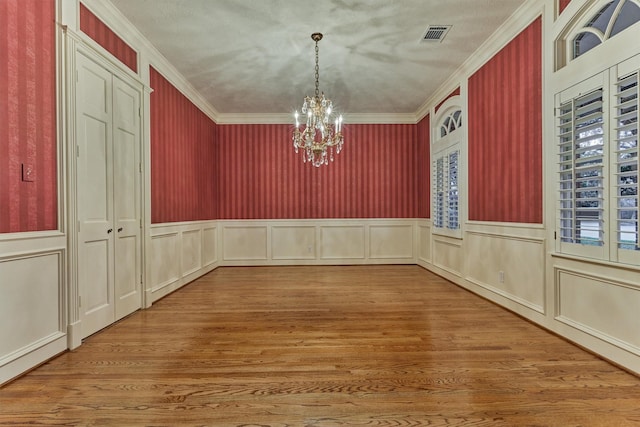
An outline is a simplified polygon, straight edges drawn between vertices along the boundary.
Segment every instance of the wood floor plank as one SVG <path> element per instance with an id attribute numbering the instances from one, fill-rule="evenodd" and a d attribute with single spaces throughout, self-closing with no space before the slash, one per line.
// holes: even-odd
<path id="1" fill-rule="evenodd" d="M 158 302 L 87 339 L 79 349 L 64 354 L 0 389 L 0 425 L 75 425 L 160 426 L 191 425 L 230 426 L 414 426 L 640 426 L 640 379 L 619 369 L 516 316 L 416 266 L 343 266 L 339 267 L 259 267 L 218 269 Z"/>

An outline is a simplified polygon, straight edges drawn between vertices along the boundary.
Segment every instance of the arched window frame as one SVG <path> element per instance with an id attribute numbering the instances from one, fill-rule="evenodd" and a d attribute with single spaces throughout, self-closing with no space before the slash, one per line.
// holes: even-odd
<path id="1" fill-rule="evenodd" d="M 640 0 L 621 0 L 614 12 L 604 32 L 594 27 L 588 26 L 594 19 L 612 0 L 590 0 L 581 5 L 573 14 L 570 20 L 565 27 L 556 40 L 556 69 L 562 68 L 574 60 L 582 56 L 574 56 L 575 40 L 582 34 L 593 34 L 600 40 L 600 44 L 594 47 L 594 49 L 600 46 L 608 40 L 609 40 L 615 23 L 625 3 L 630 2 L 640 7 Z M 566 12 L 570 12 L 572 4 L 571 3 Z"/>
<path id="2" fill-rule="evenodd" d="M 463 183 L 462 174 L 463 170 L 462 161 L 462 142 L 465 137 L 465 118 L 460 96 L 455 96 L 450 98 L 441 105 L 434 117 L 432 128 L 431 170 L 432 178 L 432 213 L 433 233 L 457 238 L 461 238 L 462 234 L 461 184 Z"/>

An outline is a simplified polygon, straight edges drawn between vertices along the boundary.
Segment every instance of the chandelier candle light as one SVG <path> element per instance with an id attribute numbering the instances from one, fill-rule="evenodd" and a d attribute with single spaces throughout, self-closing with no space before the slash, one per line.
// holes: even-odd
<path id="1" fill-rule="evenodd" d="M 333 120 L 335 114 L 331 100 L 327 99 L 323 92 L 320 96 L 319 88 L 318 43 L 324 36 L 320 33 L 314 33 L 310 36 L 315 42 L 315 97 L 306 96 L 301 110 L 302 116 L 306 116 L 304 128 L 300 130 L 300 115 L 297 110 L 294 115 L 295 119 L 295 128 L 293 134 L 293 145 L 297 154 L 299 149 L 303 150 L 303 161 L 312 163 L 316 167 L 323 165 L 328 165 L 329 161 L 334 161 L 334 149 L 336 154 L 340 153 L 343 147 L 342 122 L 342 114 Z"/>

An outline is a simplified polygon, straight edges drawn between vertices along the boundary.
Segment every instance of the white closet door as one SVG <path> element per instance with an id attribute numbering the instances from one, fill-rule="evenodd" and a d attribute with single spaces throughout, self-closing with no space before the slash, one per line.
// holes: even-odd
<path id="1" fill-rule="evenodd" d="M 141 238 L 140 179 L 141 175 L 140 158 L 140 92 L 130 86 L 118 78 L 114 76 L 113 85 L 114 122 L 113 127 L 114 181 L 115 251 L 115 299 L 116 307 L 115 316 L 117 320 L 141 308 Z"/>
<path id="2" fill-rule="evenodd" d="M 141 223 L 140 108 L 141 92 L 114 75 L 110 71 L 79 52 L 77 56 L 78 71 L 77 98 L 78 147 L 77 170 L 77 184 L 79 231 L 78 242 L 78 277 L 81 302 L 80 309 L 83 338 L 92 334 L 140 308 L 142 299 L 141 268 Z"/>
<path id="3" fill-rule="evenodd" d="M 112 74 L 83 55 L 78 53 L 77 60 L 78 77 L 77 88 L 77 184 L 79 233 L 78 240 L 78 278 L 81 301 L 80 308 L 83 338 L 114 322 L 115 318 L 114 303 L 114 273 L 113 185 L 112 172 L 113 168 L 112 107 Z"/>

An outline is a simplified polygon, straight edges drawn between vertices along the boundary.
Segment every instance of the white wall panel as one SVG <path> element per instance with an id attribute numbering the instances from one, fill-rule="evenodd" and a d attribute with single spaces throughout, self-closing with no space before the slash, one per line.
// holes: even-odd
<path id="1" fill-rule="evenodd" d="M 61 322 L 64 305 L 61 299 L 63 293 L 61 287 L 60 279 L 61 275 L 61 253 L 46 253 L 43 254 L 0 260 L 0 291 L 0 325 L 4 325 L 0 330 L 0 363 L 13 355 L 49 339 L 62 333 L 64 329 Z"/>
<path id="2" fill-rule="evenodd" d="M 425 224 L 418 223 L 418 252 L 417 256 L 419 261 L 426 262 L 431 262 L 431 227 Z"/>
<path id="3" fill-rule="evenodd" d="M 284 226 L 274 225 L 271 230 L 271 237 L 272 258 L 275 260 L 307 260 L 316 258 L 316 227 L 309 225 L 293 226 Z"/>
<path id="4" fill-rule="evenodd" d="M 200 229 L 196 229 L 194 230 L 189 230 L 182 232 L 181 244 L 182 252 L 182 275 L 183 277 L 198 271 L 202 266 L 202 234 Z"/>
<path id="5" fill-rule="evenodd" d="M 148 287 L 155 290 L 163 287 L 174 282 L 180 278 L 180 269 L 181 271 L 180 260 L 179 233 L 174 232 L 172 233 L 164 234 L 151 237 L 151 246 L 150 261 L 151 259 L 150 272 L 151 282 Z"/>
<path id="6" fill-rule="evenodd" d="M 412 259 L 414 256 L 414 226 L 410 225 L 392 225 L 385 224 L 381 225 L 369 225 L 369 258 L 376 259 Z"/>
<path id="7" fill-rule="evenodd" d="M 223 259 L 226 261 L 232 261 L 247 260 L 251 261 L 268 259 L 267 248 L 267 226 L 223 226 Z"/>
<path id="8" fill-rule="evenodd" d="M 336 226 L 322 226 L 320 230 L 321 236 L 321 258 L 334 260 L 365 259 L 365 237 L 364 226 L 334 225 Z"/>
<path id="9" fill-rule="evenodd" d="M 66 237 L 57 231 L 0 235 L 0 385 L 67 349 L 66 319 L 66 306 L 65 253 Z"/>
<path id="10" fill-rule="evenodd" d="M 151 225 L 151 234 L 147 260 L 147 276 L 150 280 L 146 287 L 148 304 L 153 302 L 217 267 L 218 239 L 216 221 L 211 221 L 159 224 Z"/>
<path id="11" fill-rule="evenodd" d="M 444 270 L 457 276 L 461 276 L 463 267 L 463 259 L 462 241 L 458 239 L 454 239 L 441 236 L 433 236 L 433 250 L 432 257 L 434 265 Z"/>
<path id="12" fill-rule="evenodd" d="M 203 247 L 202 252 L 203 265 L 206 266 L 211 264 L 217 261 L 217 227 L 204 227 L 202 233 L 202 240 L 203 238 L 202 247 Z"/>
<path id="13" fill-rule="evenodd" d="M 539 312 L 544 312 L 544 278 L 545 264 L 544 260 L 545 252 L 543 239 L 521 237 L 516 235 L 510 235 L 481 232 L 470 232 L 466 234 L 467 268 L 467 279 L 494 292 Z"/>
<path id="14" fill-rule="evenodd" d="M 601 277 L 591 276 L 582 272 L 560 269 L 556 269 L 557 320 L 566 323 L 587 333 L 640 355 L 640 292 L 639 283 L 624 283 Z"/>

